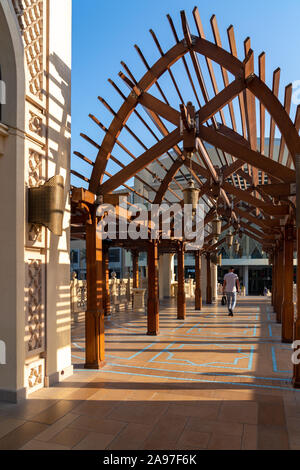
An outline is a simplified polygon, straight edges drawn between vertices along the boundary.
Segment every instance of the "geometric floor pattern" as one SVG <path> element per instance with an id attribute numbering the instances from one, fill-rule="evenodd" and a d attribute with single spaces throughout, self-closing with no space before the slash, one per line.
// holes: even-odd
<path id="1" fill-rule="evenodd" d="M 187 316 L 185 321 L 177 321 L 175 301 L 165 301 L 160 304 L 160 336 L 146 337 L 146 317 L 144 313 L 122 312 L 105 319 L 106 343 L 106 365 L 101 371 L 88 371 L 83 369 L 85 344 L 84 339 L 84 322 L 75 323 L 72 334 L 72 353 L 75 372 L 73 376 L 54 387 L 36 392 L 24 403 L 17 405 L 0 403 L 0 449 L 46 450 L 89 449 L 125 450 L 130 449 L 168 450 L 213 449 L 300 449 L 300 391 L 293 389 L 290 382 L 292 372 L 291 347 L 281 343 L 281 327 L 277 323 L 268 299 L 261 297 L 239 298 L 234 318 L 228 317 L 225 308 L 218 305 L 204 306 L 202 312 L 196 312 L 191 302 L 187 304 Z"/>
<path id="2" fill-rule="evenodd" d="M 165 302 L 161 304 L 160 323 L 160 335 L 155 339 L 146 337 L 146 319 L 144 314 L 138 314 L 122 312 L 106 320 L 106 358 L 107 366 L 102 373 L 113 372 L 117 375 L 125 371 L 143 376 L 150 375 L 174 379 L 178 377 L 187 381 L 219 381 L 231 383 L 238 381 L 240 386 L 252 384 L 253 387 L 279 389 L 291 388 L 290 381 L 292 370 L 291 356 L 293 351 L 290 346 L 281 343 L 281 326 L 277 324 L 272 307 L 262 297 L 242 299 L 233 319 L 229 317 L 224 307 L 204 307 L 201 313 L 194 310 L 191 301 L 188 305 L 186 322 L 176 320 L 176 302 Z M 83 326 L 74 329 L 73 342 L 73 361 L 76 367 L 84 362 L 84 331 Z"/>

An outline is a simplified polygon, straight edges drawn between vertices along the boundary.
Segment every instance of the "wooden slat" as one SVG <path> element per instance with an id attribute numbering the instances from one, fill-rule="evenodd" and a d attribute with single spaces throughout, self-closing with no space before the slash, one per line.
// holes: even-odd
<path id="1" fill-rule="evenodd" d="M 286 112 L 288 115 L 290 114 L 292 97 L 293 90 L 293 86 L 294 85 L 290 84 L 285 88 L 285 90 L 284 107 Z M 278 162 L 282 164 L 285 147 L 285 141 L 283 137 L 284 136 L 281 136 L 280 149 L 279 148 Z"/>
<path id="2" fill-rule="evenodd" d="M 296 131 L 299 133 L 300 127 L 300 105 L 298 105 L 297 108 L 296 112 L 295 121 L 294 123 Z M 287 161 L 287 167 L 290 168 L 291 168 L 292 164 L 293 164 L 293 160 L 291 154 L 289 153 Z"/>
<path id="3" fill-rule="evenodd" d="M 180 142 L 181 138 L 179 130 L 175 128 L 175 130 L 159 142 L 149 149 L 143 154 L 134 161 L 130 163 L 127 167 L 121 170 L 116 174 L 112 176 L 109 180 L 102 184 L 100 188 L 102 193 L 104 194 L 112 191 L 131 178 L 137 173 L 143 169 L 152 162 L 158 158 L 170 148 Z"/>
<path id="4" fill-rule="evenodd" d="M 223 149 L 228 153 L 264 171 L 285 182 L 295 182 L 295 172 L 276 162 L 271 160 L 257 152 L 255 152 L 250 149 L 245 147 L 208 127 L 204 126 L 200 126 L 200 134 L 203 139 L 209 143 Z"/>
<path id="5" fill-rule="evenodd" d="M 264 106 L 260 101 L 260 153 L 264 155 L 265 153 L 265 115 L 266 115 Z M 259 57 L 259 76 L 262 81 L 265 82 L 266 77 L 265 70 L 265 53 L 263 52 Z M 265 176 L 264 172 L 262 172 L 261 183 L 264 184 Z"/>

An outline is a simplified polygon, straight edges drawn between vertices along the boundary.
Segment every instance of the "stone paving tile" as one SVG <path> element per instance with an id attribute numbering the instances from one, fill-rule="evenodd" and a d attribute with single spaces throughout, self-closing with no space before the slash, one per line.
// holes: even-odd
<path id="1" fill-rule="evenodd" d="M 81 429 L 91 431 L 100 432 L 103 434 L 109 434 L 115 436 L 125 427 L 127 423 L 125 421 L 121 422 L 121 421 L 108 418 L 104 419 L 100 419 L 99 417 L 95 416 L 86 415 L 82 415 L 77 417 L 70 425 L 69 427 L 73 429 Z"/>
<path id="2" fill-rule="evenodd" d="M 244 450 L 257 450 L 258 446 L 258 425 L 246 424 L 244 426 L 242 438 L 242 447 L 240 447 Z"/>
<path id="3" fill-rule="evenodd" d="M 89 432 L 86 437 L 82 440 L 72 449 L 77 450 L 104 450 L 107 448 L 114 438 L 114 436 L 112 435 L 93 432 Z"/>
<path id="4" fill-rule="evenodd" d="M 78 403 L 75 401 L 71 401 L 61 400 L 56 403 L 42 412 L 37 414 L 32 417 L 32 421 L 49 425 L 53 424 L 61 418 L 70 412 L 75 408 Z"/>
<path id="5" fill-rule="evenodd" d="M 33 439 L 23 446 L 20 450 L 24 450 L 33 451 L 37 450 L 38 451 L 48 451 L 55 450 L 55 451 L 59 450 L 63 451 L 70 450 L 70 447 L 63 446 L 55 443 L 49 442 L 44 442 L 36 440 Z"/>
<path id="6" fill-rule="evenodd" d="M 219 415 L 218 419 L 222 421 L 242 423 L 248 424 L 252 424 L 256 425 L 258 422 L 258 404 L 253 401 L 251 402 L 244 402 L 239 404 L 223 402 Z"/>
<path id="7" fill-rule="evenodd" d="M 232 449 L 300 449 L 300 393 L 291 387 L 290 349 L 281 343 L 280 328 L 266 298 L 240 298 L 234 318 L 228 318 L 225 307 L 204 305 L 202 312 L 195 312 L 192 302 L 187 304 L 187 317 L 184 323 L 176 319 L 176 304 L 173 300 L 162 302 L 160 308 L 160 337 L 146 337 L 146 315 L 132 312 L 121 312 L 106 320 L 106 366 L 97 372 L 84 370 L 84 324 L 74 324 L 72 328 L 73 339 L 72 352 L 83 359 L 74 358 L 75 374 L 50 389 L 43 389 L 31 395 L 27 402 L 16 405 L 0 403 L 0 449 L 106 449 Z"/>
<path id="8" fill-rule="evenodd" d="M 169 405 L 168 412 L 168 416 L 179 415 L 185 417 L 193 417 L 198 418 L 204 420 L 212 420 L 217 419 L 219 411 L 220 403 L 216 402 L 212 403 L 213 404 L 207 403 L 196 402 L 194 403 L 181 401 L 178 403 L 173 403 Z"/>
<path id="9" fill-rule="evenodd" d="M 167 403 L 147 402 L 140 402 L 132 402 L 122 403 L 115 408 L 108 416 L 108 420 L 109 419 L 125 422 L 140 424 L 147 424 L 149 425 L 154 424 L 167 409 L 168 405 Z"/>
<path id="10" fill-rule="evenodd" d="M 243 431 L 243 424 L 213 420 L 203 420 L 199 418 L 191 417 L 187 424 L 187 429 L 197 432 L 214 433 L 236 437 L 242 437 Z"/>
<path id="11" fill-rule="evenodd" d="M 24 424 L 25 422 L 25 420 L 23 420 L 12 418 L 5 416 L 5 418 L 4 419 L 0 421 L 0 439 L 6 435 L 13 431 Z"/>
<path id="12" fill-rule="evenodd" d="M 49 442 L 70 448 L 72 448 L 79 444 L 87 435 L 88 431 L 81 429 L 69 428 L 65 428 L 60 432 L 55 435 Z"/>
<path id="13" fill-rule="evenodd" d="M 140 424 L 132 423 L 128 423 L 125 427 L 116 437 L 106 449 L 113 450 L 134 450 L 142 448 L 145 442 L 153 428 L 153 426 L 149 425 Z"/>
<path id="14" fill-rule="evenodd" d="M 144 445 L 143 444 L 143 449 L 155 450 L 166 449 L 172 449 L 176 444 L 183 432 L 189 418 L 178 415 L 171 415 L 168 413 L 163 415 L 162 415 L 158 423 L 154 426 L 153 430 L 147 439 Z"/>
<path id="15" fill-rule="evenodd" d="M 207 449 L 212 450 L 240 450 L 242 445 L 241 442 L 241 437 L 237 436 L 233 436 L 225 435 L 220 432 L 216 433 L 213 433 L 209 441 Z"/>
<path id="16" fill-rule="evenodd" d="M 258 425 L 258 450 L 288 450 L 290 449 L 288 435 L 286 428 L 284 426 L 262 425 Z"/>
<path id="17" fill-rule="evenodd" d="M 39 434 L 46 429 L 46 425 L 44 424 L 27 421 L 24 424 L 10 432 L 0 439 L 0 450 L 16 450 L 22 447 L 34 438 Z"/>
<path id="18" fill-rule="evenodd" d="M 77 417 L 78 419 L 78 414 L 72 413 L 68 413 L 60 419 L 53 424 L 48 426 L 45 431 L 44 431 L 36 436 L 35 440 L 45 441 L 44 442 L 50 441 L 53 437 L 66 428 L 66 426 L 70 425 Z"/>
<path id="19" fill-rule="evenodd" d="M 207 449 L 210 437 L 210 433 L 200 432 L 194 431 L 187 429 L 185 430 L 184 430 L 179 439 L 177 442 L 177 445 L 178 449 L 188 450 L 193 449 L 199 450 L 203 449 Z"/>

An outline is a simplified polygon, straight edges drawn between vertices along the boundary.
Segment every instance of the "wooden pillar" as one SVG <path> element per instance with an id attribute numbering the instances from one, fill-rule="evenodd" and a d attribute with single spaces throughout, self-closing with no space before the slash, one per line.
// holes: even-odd
<path id="1" fill-rule="evenodd" d="M 159 293 L 158 288 L 159 284 L 158 271 L 158 242 L 155 240 L 148 243 L 148 297 L 147 310 L 148 330 L 147 334 L 151 336 L 155 336 L 159 334 Z"/>
<path id="2" fill-rule="evenodd" d="M 294 326 L 294 330 L 293 339 L 295 341 L 300 341 L 300 228 L 297 228 L 297 281 L 296 285 L 297 293 L 296 314 L 296 318 Z M 295 388 L 300 388 L 300 364 L 293 364 L 293 384 Z M 299 345 L 296 349 L 297 350 L 299 349 Z"/>
<path id="3" fill-rule="evenodd" d="M 185 320 L 186 316 L 186 309 L 185 286 L 185 279 L 184 256 L 184 245 L 181 241 L 178 246 L 177 255 L 177 265 L 178 279 L 177 302 L 177 318 L 180 320 Z"/>
<path id="4" fill-rule="evenodd" d="M 283 278 L 282 280 L 284 273 L 284 258 L 283 245 L 282 242 L 279 246 L 278 251 L 278 260 L 277 281 L 277 301 L 276 318 L 278 323 L 281 323 L 282 319 L 282 314 L 283 292 Z"/>
<path id="5" fill-rule="evenodd" d="M 271 303 L 274 308 L 275 305 L 275 282 L 276 272 L 276 268 L 275 251 L 272 256 L 272 290 Z"/>
<path id="6" fill-rule="evenodd" d="M 195 252 L 195 285 L 196 283 L 195 290 L 195 310 L 202 310 L 202 301 L 201 280 L 201 255 L 199 250 Z"/>
<path id="7" fill-rule="evenodd" d="M 108 247 L 104 247 L 106 248 L 103 248 L 103 290 L 104 288 L 103 297 L 103 304 L 104 314 L 105 316 L 109 316 L 111 312 L 110 298 L 109 279 L 109 251 Z"/>
<path id="8" fill-rule="evenodd" d="M 274 309 L 277 316 L 278 308 L 279 290 L 278 285 L 279 267 L 279 253 L 278 246 L 275 251 L 274 257 L 275 261 L 276 269 L 275 269 L 274 288 Z"/>
<path id="9" fill-rule="evenodd" d="M 286 224 L 284 232 L 284 268 L 282 278 L 283 289 L 282 316 L 282 342 L 287 343 L 293 343 L 293 331 L 294 315 L 293 292 L 293 279 L 294 275 L 293 260 L 294 230 L 294 226 L 291 224 Z"/>
<path id="10" fill-rule="evenodd" d="M 136 250 L 132 250 L 132 256 L 133 274 L 133 288 L 139 288 L 139 267 L 138 263 L 139 259 L 139 252 Z"/>
<path id="11" fill-rule="evenodd" d="M 211 257 L 210 253 L 207 253 L 206 255 L 207 269 L 207 285 L 206 300 L 206 304 L 212 304 L 212 288 L 211 281 L 212 281 L 211 274 Z"/>
<path id="12" fill-rule="evenodd" d="M 91 208 L 91 217 L 86 226 L 86 252 L 87 274 L 87 306 L 85 327 L 86 337 L 86 357 L 85 368 L 90 369 L 98 369 L 104 366 L 105 349 L 104 344 L 104 321 L 103 298 L 103 262 L 102 239 L 97 234 L 97 226 L 96 207 Z"/>

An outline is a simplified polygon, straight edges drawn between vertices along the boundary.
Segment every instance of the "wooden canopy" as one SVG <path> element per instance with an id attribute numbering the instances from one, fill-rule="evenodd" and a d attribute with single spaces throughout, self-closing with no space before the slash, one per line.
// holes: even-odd
<path id="1" fill-rule="evenodd" d="M 272 89 L 265 82 L 265 53 L 258 56 L 258 74 L 255 73 L 255 58 L 248 37 L 244 42 L 244 58 L 238 59 L 233 25 L 226 30 L 230 53 L 223 47 L 215 15 L 210 20 L 215 43 L 206 40 L 198 9 L 194 8 L 193 13 L 196 34 L 192 34 L 185 12 L 181 12 L 182 33 L 178 33 L 170 16 L 166 16 L 175 40 L 175 45 L 165 53 L 154 31 L 150 32 L 160 56 L 154 64 L 150 65 L 139 47 L 134 46 L 146 69 L 144 76 L 138 80 L 126 64 L 121 61 L 124 71 L 119 73 L 120 78 L 131 91 L 127 96 L 112 79 L 108 80 L 124 102 L 117 112 L 100 96 L 100 101 L 114 117 L 108 129 L 95 115 L 90 115 L 91 120 L 105 133 L 102 143 L 94 141 L 85 134 L 80 134 L 94 149 L 94 157 L 86 156 L 76 150 L 75 155 L 90 166 L 89 174 L 72 170 L 74 176 L 86 182 L 91 193 L 106 196 L 121 187 L 150 203 L 170 202 L 170 196 L 178 202 L 182 201 L 183 182 L 188 180 L 190 170 L 200 189 L 200 197 L 204 202 L 208 215 L 215 207 L 224 218 L 224 227 L 228 228 L 229 222 L 257 241 L 269 252 L 274 248 L 286 221 L 295 219 L 295 159 L 300 150 L 299 130 L 300 122 L 300 106 L 293 121 L 290 117 L 292 90 L 291 84 L 285 88 L 284 104 L 278 100 L 280 69 L 274 71 Z M 129 181 L 134 177 L 155 195 L 153 199 L 133 188 Z M 82 233 L 78 217 L 74 213 L 73 235 L 79 237 Z M 141 153 L 134 152 L 124 144 L 129 135 L 135 146 L 142 149 Z M 280 134 L 279 150 L 275 145 L 275 128 Z M 146 134 L 155 142 L 150 146 L 144 142 Z M 153 162 L 160 167 L 159 175 L 153 172 Z M 183 96 L 189 92 L 193 100 L 186 102 Z M 109 172 L 109 165 L 113 163 L 114 173 Z M 160 183 L 153 186 L 149 181 Z M 180 85 L 186 81 L 182 91 Z M 215 158 L 211 157 L 213 147 Z"/>
<path id="2" fill-rule="evenodd" d="M 166 15 L 175 44 L 165 52 L 155 33 L 150 30 L 158 60 L 149 62 L 136 44 L 135 49 L 146 70 L 142 78 L 138 78 L 125 62 L 121 62 L 123 71 L 119 73 L 122 85 L 108 80 L 122 101 L 117 111 L 103 97 L 98 99 L 113 118 L 108 128 L 95 115 L 89 115 L 93 123 L 104 135 L 103 139 L 92 139 L 82 132 L 81 137 L 92 147 L 89 155 L 76 151 L 75 156 L 84 162 L 89 171 L 72 170 L 73 177 L 84 182 L 85 188 L 72 187 L 72 237 L 87 239 L 87 266 L 88 306 L 86 316 L 86 368 L 98 368 L 104 364 L 104 312 L 108 304 L 108 271 L 107 252 L 97 236 L 97 219 L 95 199 L 98 195 L 105 201 L 114 203 L 117 189 L 121 188 L 150 204 L 178 202 L 183 205 L 183 192 L 191 174 L 199 190 L 199 198 L 205 205 L 205 222 L 207 229 L 217 213 L 223 218 L 223 232 L 231 227 L 259 242 L 271 258 L 273 270 L 272 303 L 277 314 L 277 321 L 282 323 L 282 341 L 300 340 L 300 301 L 297 308 L 297 317 L 294 323 L 293 276 L 293 252 L 297 238 L 298 272 L 300 277 L 300 228 L 296 230 L 296 172 L 300 151 L 300 105 L 291 119 L 292 85 L 286 85 L 283 104 L 279 100 L 280 68 L 274 70 L 272 86 L 266 84 L 265 53 L 259 54 L 257 68 L 249 37 L 245 39 L 243 57 L 239 58 L 233 25 L 227 29 L 228 46 L 223 47 L 215 15 L 210 20 L 214 42 L 206 39 L 197 7 L 193 11 L 194 24 L 192 33 L 185 12 L 181 12 L 181 33 L 177 31 L 171 17 Z M 134 250 L 134 265 L 137 269 L 137 250 L 148 250 L 148 335 L 159 334 L 158 280 L 158 263 L 159 245 L 163 252 L 178 252 L 178 288 L 177 307 L 179 320 L 185 319 L 184 268 L 184 240 L 155 241 L 149 240 L 140 244 L 127 241 L 118 241 L 119 245 Z M 201 268 L 201 252 L 206 254 L 207 303 L 211 303 L 211 252 L 219 247 L 223 241 L 213 242 L 214 236 L 208 228 L 202 251 L 195 251 L 196 280 L 195 309 L 201 311 L 202 303 L 200 276 Z M 300 365 L 294 365 L 294 385 L 300 387 Z M 298 283 L 296 296 L 300 297 L 300 283 Z M 129 94 L 123 91 L 123 86 L 129 87 Z M 133 178 L 142 185 L 132 185 Z"/>

